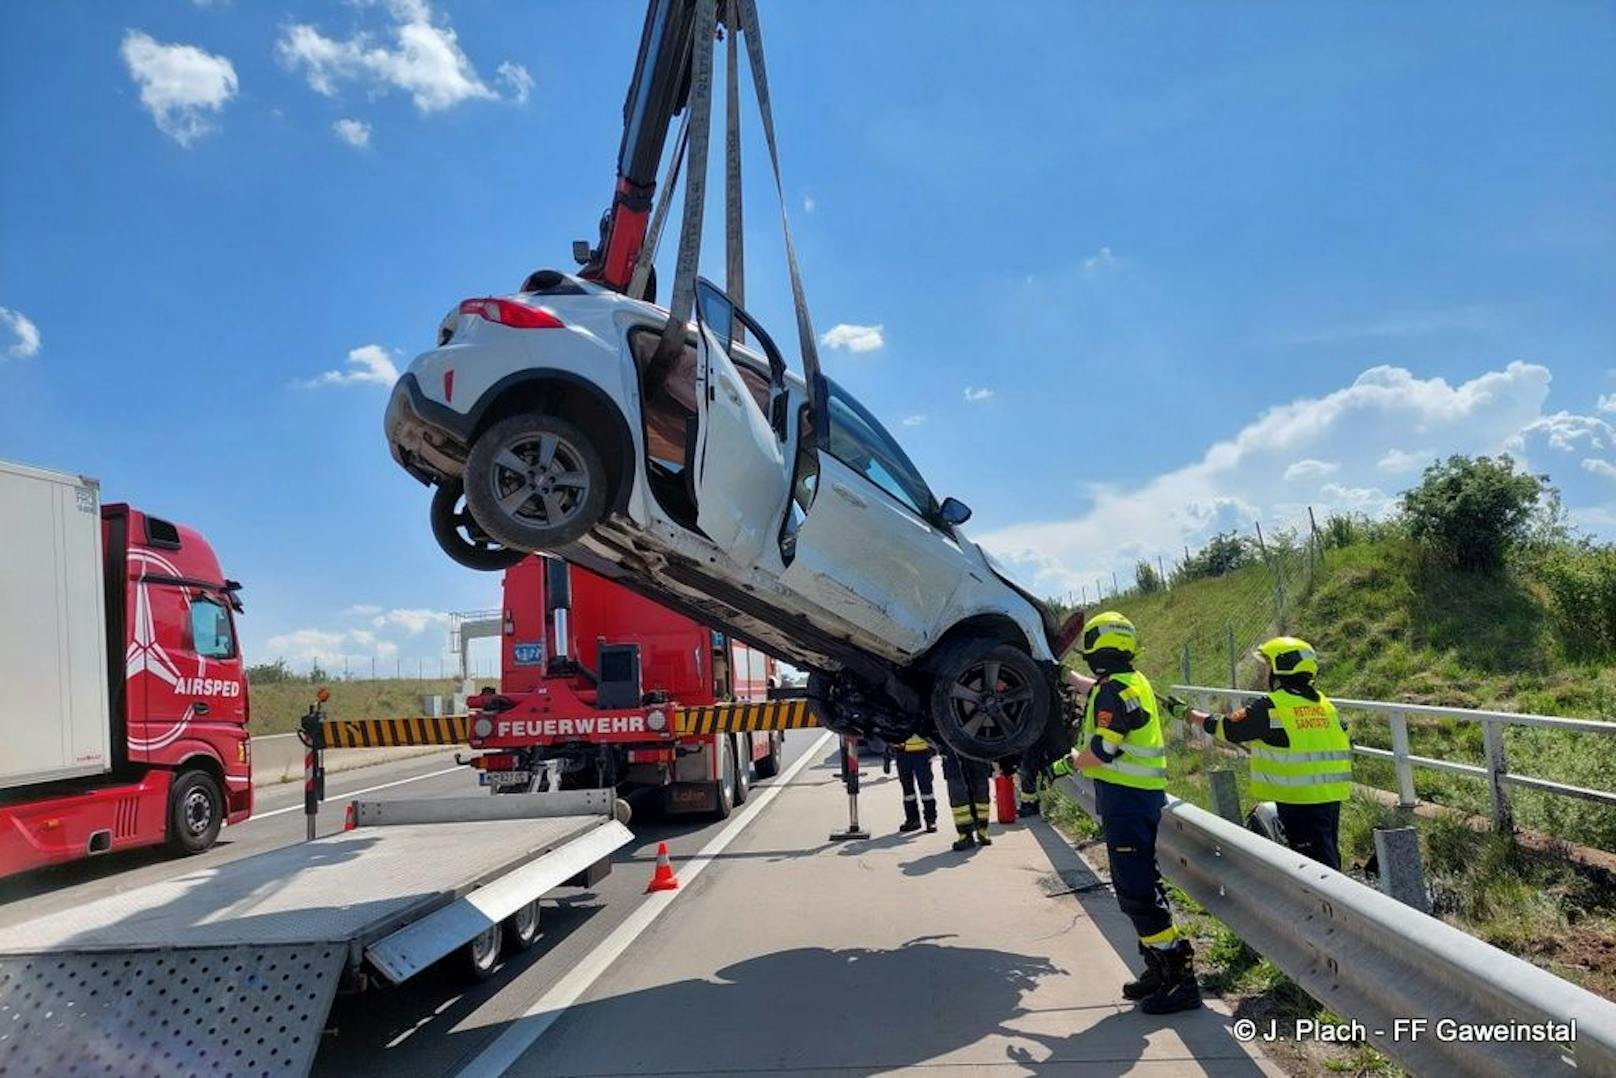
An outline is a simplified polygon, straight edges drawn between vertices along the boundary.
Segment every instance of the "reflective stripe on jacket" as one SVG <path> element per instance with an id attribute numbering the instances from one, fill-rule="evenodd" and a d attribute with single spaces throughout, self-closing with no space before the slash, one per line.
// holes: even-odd
<path id="1" fill-rule="evenodd" d="M 1317 702 L 1281 689 L 1267 694 L 1272 706 L 1270 717 L 1271 728 L 1283 728 L 1289 741 L 1289 747 L 1278 747 L 1259 742 L 1252 743 L 1250 795 L 1255 799 L 1295 804 L 1316 804 L 1349 799 L 1352 785 L 1350 742 L 1333 703 L 1321 694 Z"/>

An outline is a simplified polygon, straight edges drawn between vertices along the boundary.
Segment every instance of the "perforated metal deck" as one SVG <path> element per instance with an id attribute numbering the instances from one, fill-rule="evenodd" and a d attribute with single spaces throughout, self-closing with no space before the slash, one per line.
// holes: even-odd
<path id="1" fill-rule="evenodd" d="M 299 1075 L 307 1073 L 344 967 L 358 965 L 366 948 L 415 925 L 453 923 L 467 940 L 506 908 L 530 900 L 578 870 L 572 865 L 607 855 L 632 835 L 609 817 L 569 817 L 368 827 L 206 868 L 0 931 L 0 1075 Z M 504 895 L 503 906 L 489 901 L 526 881 L 528 893 Z"/>

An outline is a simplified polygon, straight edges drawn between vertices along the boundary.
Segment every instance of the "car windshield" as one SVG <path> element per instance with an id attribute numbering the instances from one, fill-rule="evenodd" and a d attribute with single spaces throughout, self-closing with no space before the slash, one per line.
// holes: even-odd
<path id="1" fill-rule="evenodd" d="M 933 500 L 929 487 L 896 441 L 864 407 L 833 380 L 825 378 L 829 393 L 828 407 L 829 437 L 827 449 L 832 456 L 858 471 L 872 482 L 918 515 L 927 516 Z"/>

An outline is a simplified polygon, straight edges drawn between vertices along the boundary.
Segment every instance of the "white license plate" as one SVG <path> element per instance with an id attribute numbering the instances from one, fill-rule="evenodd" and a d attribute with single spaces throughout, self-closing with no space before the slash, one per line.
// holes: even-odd
<path id="1" fill-rule="evenodd" d="M 531 780 L 531 771 L 499 771 L 499 772 L 484 772 L 484 784 L 497 786 L 522 785 L 528 784 Z"/>

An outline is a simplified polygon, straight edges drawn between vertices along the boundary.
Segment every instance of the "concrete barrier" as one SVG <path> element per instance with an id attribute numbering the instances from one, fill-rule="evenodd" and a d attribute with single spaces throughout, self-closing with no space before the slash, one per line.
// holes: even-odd
<path id="1" fill-rule="evenodd" d="M 302 779 L 304 765 L 304 747 L 295 733 L 252 737 L 252 776 L 254 786 L 264 786 Z M 415 746 L 417 747 L 326 750 L 325 765 L 328 774 L 399 760 L 457 750 L 469 750 L 467 746 Z"/>

